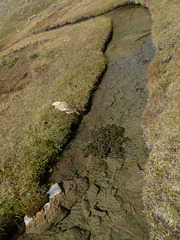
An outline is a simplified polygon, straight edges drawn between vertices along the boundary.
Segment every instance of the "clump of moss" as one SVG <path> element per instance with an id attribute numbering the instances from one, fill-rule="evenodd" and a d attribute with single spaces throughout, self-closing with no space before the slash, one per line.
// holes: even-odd
<path id="1" fill-rule="evenodd" d="M 107 157 L 109 154 L 113 153 L 114 156 L 122 156 L 124 151 L 124 144 L 126 143 L 127 139 L 124 135 L 124 133 L 125 129 L 121 127 L 114 124 L 111 125 L 109 124 L 104 127 L 92 133 L 94 141 L 88 145 L 85 149 L 84 154 L 86 157 L 91 154 L 93 154 L 93 156 L 97 156 L 101 158 Z"/>

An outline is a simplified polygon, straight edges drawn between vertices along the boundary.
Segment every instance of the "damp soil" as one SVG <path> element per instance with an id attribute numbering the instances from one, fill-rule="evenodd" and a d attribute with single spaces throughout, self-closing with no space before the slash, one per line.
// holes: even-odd
<path id="1" fill-rule="evenodd" d="M 46 216 L 34 226 L 27 228 L 26 233 L 19 239 L 40 239 L 47 240 L 59 239 L 84 240 L 88 239 L 99 240 L 134 240 L 144 240 L 149 239 L 148 235 L 149 231 L 145 218 L 142 197 L 142 190 L 144 183 L 144 165 L 147 161 L 148 153 L 143 137 L 143 131 L 141 125 L 142 115 L 147 102 L 146 83 L 146 72 L 148 64 L 152 59 L 155 53 L 151 40 L 151 17 L 147 9 L 140 7 L 132 7 L 128 6 L 105 15 L 111 17 L 113 22 L 113 35 L 111 40 L 105 53 L 108 59 L 108 65 L 107 70 L 97 90 L 94 94 L 90 111 L 84 116 L 75 136 L 71 142 L 67 145 L 54 168 L 49 179 L 50 183 L 60 183 L 63 193 L 50 217 Z"/>

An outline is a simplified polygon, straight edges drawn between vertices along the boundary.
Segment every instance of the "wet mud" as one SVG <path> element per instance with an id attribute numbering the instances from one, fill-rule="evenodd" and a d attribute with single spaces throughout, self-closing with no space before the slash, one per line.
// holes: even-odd
<path id="1" fill-rule="evenodd" d="M 57 201 L 51 216 L 47 216 L 41 221 L 32 227 L 27 228 L 26 233 L 19 239 L 51 239 L 72 239 L 84 240 L 88 239 L 99 240 L 144 240 L 149 239 L 148 235 L 149 231 L 145 218 L 143 209 L 142 190 L 144 183 L 144 165 L 147 160 L 148 152 L 143 137 L 143 131 L 141 126 L 142 116 L 147 101 L 146 84 L 146 72 L 148 64 L 152 59 L 155 53 L 154 47 L 151 42 L 151 17 L 147 9 L 140 7 L 132 7 L 128 6 L 114 11 L 107 14 L 107 17 L 111 17 L 113 21 L 113 37 L 106 51 L 108 62 L 108 67 L 106 72 L 98 89 L 94 95 L 91 110 L 83 119 L 73 140 L 67 145 L 53 171 L 49 178 L 49 182 L 54 183 L 60 183 L 62 190 L 62 195 Z"/>

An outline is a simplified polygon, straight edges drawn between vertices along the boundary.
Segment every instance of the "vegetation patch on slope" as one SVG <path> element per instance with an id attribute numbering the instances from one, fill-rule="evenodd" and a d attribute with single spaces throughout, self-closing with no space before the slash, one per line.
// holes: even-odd
<path id="1" fill-rule="evenodd" d="M 52 5 L 54 2 L 54 0 L 50 0 L 46 1 L 42 0 L 26 0 L 22 1 L 18 0 L 14 1 L 15 0 L 9 0 L 5 1 L 1 1 L 0 6 L 0 42 L 6 40 L 9 36 L 19 32 L 20 31 L 30 23 L 28 20 L 31 16 L 41 14 L 41 12 L 47 9 L 53 9 Z"/>
<path id="2" fill-rule="evenodd" d="M 148 162 L 146 168 L 147 185 L 144 191 L 144 200 L 148 216 L 153 230 L 152 234 L 155 239 L 179 239 L 180 235 L 180 177 L 180 165 L 179 161 L 180 153 L 180 82 L 180 61 L 179 57 L 180 53 L 180 1 L 175 1 L 165 0 L 160 3 L 156 1 L 151 1 L 151 10 L 154 23 L 152 31 L 153 37 L 153 42 L 156 48 L 156 57 L 149 66 L 148 75 L 148 85 L 149 101 L 144 114 L 144 123 L 146 127 L 147 140 L 152 149 L 150 153 Z"/>
<path id="3" fill-rule="evenodd" d="M 103 17 L 91 20 L 87 23 L 83 23 L 30 37 L 23 40 L 14 45 L 8 53 L 4 55 L 1 51 L 1 66 L 0 70 L 1 80 L 1 86 L 0 123 L 1 129 L 0 133 L 1 137 L 0 151 L 1 159 L 0 166 L 1 194 L 0 203 L 1 207 L 0 211 L 1 217 L 0 223 L 2 230 L 9 223 L 25 213 L 31 216 L 37 211 L 44 201 L 43 189 L 39 186 L 39 181 L 49 166 L 54 160 L 61 150 L 69 135 L 74 116 L 59 112 L 50 105 L 56 101 L 66 101 L 76 108 L 81 112 L 85 111 L 92 90 L 96 84 L 99 77 L 105 69 L 106 65 L 106 59 L 102 51 L 111 33 L 111 20 Z"/>

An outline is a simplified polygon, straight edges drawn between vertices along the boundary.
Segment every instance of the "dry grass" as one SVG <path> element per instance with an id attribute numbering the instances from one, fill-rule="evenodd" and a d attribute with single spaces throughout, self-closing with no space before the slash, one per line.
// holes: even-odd
<path id="1" fill-rule="evenodd" d="M 50 164 L 61 150 L 69 135 L 73 119 L 73 116 L 68 116 L 52 108 L 51 105 L 54 101 L 67 101 L 73 106 L 78 108 L 81 113 L 85 110 L 91 91 L 97 82 L 98 78 L 105 69 L 106 61 L 102 51 L 111 31 L 111 23 L 110 19 L 102 17 L 83 23 L 26 38 L 13 46 L 8 54 L 1 53 L 1 67 L 0 71 L 1 79 L 1 97 L 0 112 L 1 116 L 0 123 L 1 129 L 0 133 L 1 137 L 0 147 L 1 159 L 0 165 L 1 171 L 1 196 L 0 200 L 1 208 L 1 226 L 24 213 L 33 214 L 39 207 L 44 196 L 38 183 Z"/>
<path id="2" fill-rule="evenodd" d="M 0 42 L 1 42 L 7 39 L 10 35 L 14 35 L 16 33 L 20 31 L 25 27 L 31 23 L 28 22 L 28 18 L 33 15 L 41 15 L 41 12 L 46 10 L 47 9 L 52 10 L 52 5 L 54 2 L 54 0 L 47 0 L 49 1 L 39 0 L 34 1 L 32 0 L 28 1 L 24 1 L 16 0 L 17 1 L 12 0 L 9 0 L 5 1 L 1 1 L 0 6 L 0 20 L 1 18 L 0 27 Z"/>
<path id="3" fill-rule="evenodd" d="M 101 0 L 97 1 L 87 0 L 86 1 L 78 0 L 73 1 L 71 0 L 60 0 L 56 1 L 58 4 L 57 8 L 52 8 L 52 5 L 48 2 L 52 3 L 52 0 L 46 0 L 42 8 L 36 8 L 30 13 L 26 10 L 29 9 L 33 6 L 37 6 L 38 4 L 43 2 L 43 0 L 38 0 L 34 4 L 32 0 L 27 4 L 24 3 L 22 6 L 14 10 L 9 16 L 8 20 L 1 26 L 0 30 L 5 31 L 5 33 L 2 32 L 2 36 L 0 36 L 0 42 L 2 42 L 0 49 L 4 49 L 7 45 L 9 46 L 18 41 L 26 36 L 31 35 L 35 32 L 38 33 L 57 26 L 65 24 L 73 23 L 85 18 L 89 18 L 103 13 L 123 4 L 127 4 L 131 1 L 127 0 L 109 0 L 105 1 Z M 27 17 L 34 14 L 38 14 L 36 18 L 29 22 L 27 21 Z M 144 3 L 144 0 L 136 0 L 130 2 Z M 4 44 L 3 43 L 9 35 L 13 36 Z M 15 16 L 18 16 L 19 21 L 14 23 Z M 20 28 L 20 32 L 16 35 L 16 27 Z M 43 13 L 40 12 L 44 9 Z M 13 27 L 11 26 L 13 21 Z M 21 12 L 24 14 L 19 14 Z"/>
<path id="4" fill-rule="evenodd" d="M 47 29 L 100 14 L 109 10 L 120 4 L 130 2 L 125 0 L 89 1 L 76 0 L 74 1 L 62 0 L 56 9 L 48 8 L 30 23 L 25 22 L 23 18 L 18 22 L 22 25 L 22 30 L 17 34 L 0 46 L 4 50 L 1 54 L 2 60 L 0 72 L 1 80 L 0 84 L 1 90 L 1 132 L 1 158 L 1 173 L 3 181 L 2 188 L 3 215 L 9 220 L 10 215 L 18 216 L 25 212 L 34 200 L 39 199 L 41 191 L 38 185 L 37 181 L 45 168 L 61 148 L 70 130 L 72 119 L 50 108 L 50 104 L 57 100 L 65 100 L 83 110 L 89 97 L 89 91 L 93 87 L 98 75 L 105 69 L 105 60 L 100 50 L 110 30 L 110 21 L 102 18 L 32 36 L 32 32 L 40 32 Z M 180 62 L 179 58 L 180 52 L 180 38 L 179 34 L 180 24 L 180 0 L 137 0 L 136 3 L 145 3 L 149 8 L 154 22 L 152 32 L 154 44 L 156 48 L 156 57 L 150 65 L 148 72 L 148 82 L 149 101 L 144 114 L 144 121 L 148 142 L 152 147 L 146 169 L 146 185 L 144 191 L 144 201 L 148 218 L 152 228 L 151 239 L 180 239 L 179 208 L 180 204 L 179 163 L 179 145 L 180 91 L 179 76 Z M 98 36 L 94 40 L 93 36 Z M 10 204 L 6 204 L 7 199 Z M 60 141 L 58 136 L 62 137 Z"/>
<path id="5" fill-rule="evenodd" d="M 152 236 L 153 235 L 155 239 L 179 239 L 180 235 L 180 178 L 180 165 L 179 161 L 180 153 L 180 94 L 180 76 L 179 72 L 180 66 L 180 61 L 179 57 L 180 53 L 180 2 L 164 0 L 160 4 L 156 1 L 151 1 L 151 10 L 154 23 L 152 32 L 154 45 L 156 46 L 156 57 L 150 65 L 148 72 L 148 77 L 149 81 L 148 85 L 149 97 L 149 101 L 144 116 L 144 122 L 148 130 L 147 135 L 149 143 L 153 146 L 146 169 L 147 186 L 144 191 L 145 203 L 150 222 L 153 228 Z"/>

